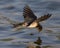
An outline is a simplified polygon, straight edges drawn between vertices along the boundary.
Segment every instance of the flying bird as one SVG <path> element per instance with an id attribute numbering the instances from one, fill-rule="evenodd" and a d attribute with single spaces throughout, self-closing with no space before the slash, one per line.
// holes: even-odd
<path id="1" fill-rule="evenodd" d="M 33 12 L 31 9 L 28 5 L 26 5 L 23 10 L 23 12 L 24 22 L 21 22 L 16 24 L 12 22 L 11 21 L 11 20 L 8 19 L 8 22 L 9 20 L 11 24 L 12 24 L 15 30 L 19 30 L 21 27 L 26 28 L 37 28 L 39 32 L 42 30 L 42 27 L 39 22 L 46 20 L 51 17 L 51 13 L 50 15 L 49 13 L 42 16 L 38 18 L 37 17 Z"/>

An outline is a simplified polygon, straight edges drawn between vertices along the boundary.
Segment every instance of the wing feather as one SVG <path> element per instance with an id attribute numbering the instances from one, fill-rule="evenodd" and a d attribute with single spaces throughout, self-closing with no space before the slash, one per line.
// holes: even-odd
<path id="1" fill-rule="evenodd" d="M 24 8 L 23 13 L 23 14 L 25 21 L 29 21 L 27 22 L 32 21 L 37 19 L 37 18 L 34 14 L 33 12 L 27 4 Z"/>
<path id="2" fill-rule="evenodd" d="M 46 20 L 51 17 L 51 14 L 47 14 L 47 15 L 42 16 L 36 20 L 39 22 Z"/>

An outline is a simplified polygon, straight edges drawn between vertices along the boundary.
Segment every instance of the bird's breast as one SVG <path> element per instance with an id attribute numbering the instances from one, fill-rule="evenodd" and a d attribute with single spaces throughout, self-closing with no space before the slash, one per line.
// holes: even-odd
<path id="1" fill-rule="evenodd" d="M 34 22 L 32 23 L 27 27 L 32 28 L 33 28 L 37 26 L 37 22 Z"/>

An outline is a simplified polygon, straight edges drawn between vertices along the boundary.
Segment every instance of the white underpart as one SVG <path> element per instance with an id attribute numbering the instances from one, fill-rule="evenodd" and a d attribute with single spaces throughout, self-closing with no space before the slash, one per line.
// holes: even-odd
<path id="1" fill-rule="evenodd" d="M 33 22 L 30 26 L 27 27 L 32 28 L 33 28 L 37 26 L 37 22 Z"/>
<path id="2" fill-rule="evenodd" d="M 17 26 L 17 27 L 12 29 L 12 31 L 16 31 L 24 28 L 34 28 L 37 26 L 37 22 L 34 22 L 32 23 L 27 27 L 27 24 L 23 24 L 22 26 Z"/>

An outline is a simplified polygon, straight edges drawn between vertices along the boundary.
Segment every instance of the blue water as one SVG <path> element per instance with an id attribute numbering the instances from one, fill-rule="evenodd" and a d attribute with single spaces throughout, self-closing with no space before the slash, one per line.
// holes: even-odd
<path id="1" fill-rule="evenodd" d="M 0 0 L 0 48 L 60 48 L 60 0 Z M 30 6 L 30 7 L 33 11 L 36 16 L 38 17 L 43 16 L 43 15 L 49 13 L 53 15 L 47 20 L 39 23 L 43 26 L 43 30 L 39 33 L 37 29 L 24 29 L 16 31 L 12 31 L 12 29 L 13 29 L 11 24 L 8 24 L 10 23 L 6 20 L 1 18 L 3 17 L 7 17 L 13 21 L 21 22 L 24 21 L 23 14 L 23 9 L 26 4 Z"/>

